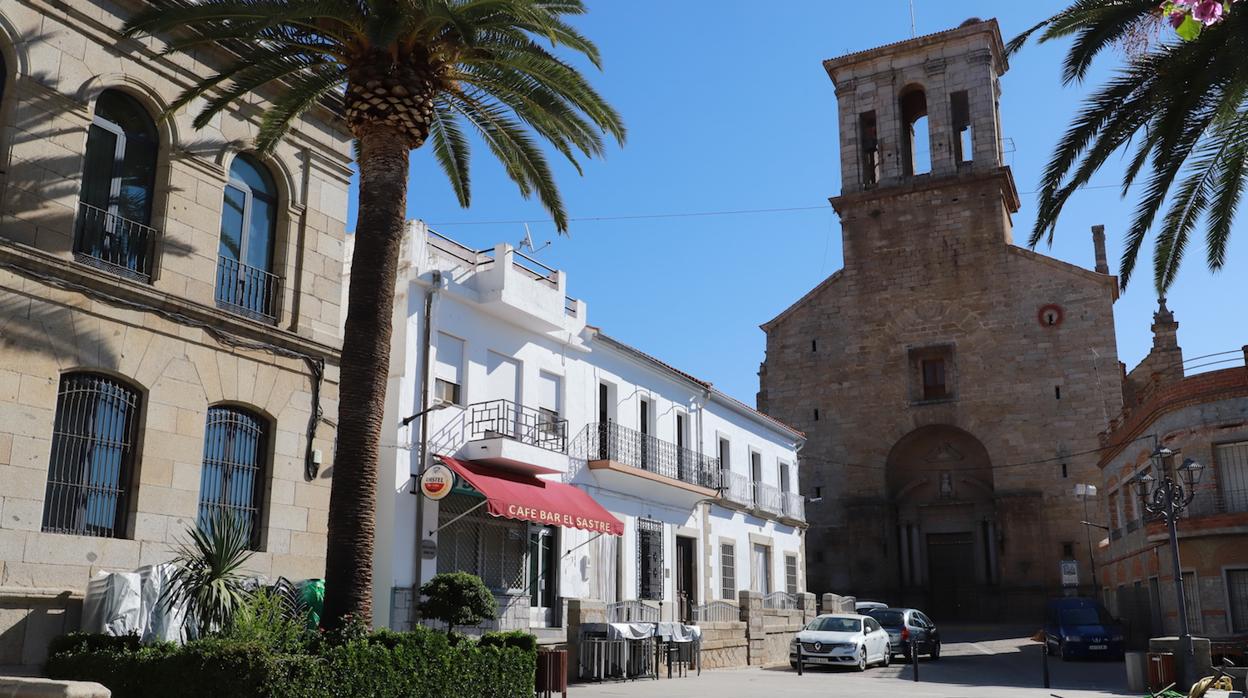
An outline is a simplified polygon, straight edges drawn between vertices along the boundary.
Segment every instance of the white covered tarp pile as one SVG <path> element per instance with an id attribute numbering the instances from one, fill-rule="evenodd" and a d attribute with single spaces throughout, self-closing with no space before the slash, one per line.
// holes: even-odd
<path id="1" fill-rule="evenodd" d="M 82 630 L 88 633 L 100 633 L 117 636 L 136 634 L 145 643 L 160 641 L 182 642 L 185 611 L 183 607 L 167 608 L 161 602 L 161 594 L 168 588 L 173 565 L 166 563 L 141 568 L 133 572 L 101 572 L 88 583 L 83 609 Z"/>

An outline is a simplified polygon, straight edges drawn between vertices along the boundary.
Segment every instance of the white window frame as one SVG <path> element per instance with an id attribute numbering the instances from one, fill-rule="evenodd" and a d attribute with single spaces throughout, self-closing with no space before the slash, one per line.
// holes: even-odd
<path id="1" fill-rule="evenodd" d="M 462 407 L 470 404 L 468 398 L 468 360 L 469 344 L 466 338 L 441 330 L 435 330 L 435 340 L 433 361 L 430 362 L 430 367 L 433 374 L 431 384 L 432 392 L 437 395 L 437 381 L 452 382 L 445 379 L 440 378 L 438 374 L 438 364 L 441 359 L 439 355 L 438 338 L 444 335 L 449 338 L 460 342 L 461 350 L 460 360 L 457 372 L 459 380 L 458 384 L 459 388 L 458 401 L 452 404 Z"/>

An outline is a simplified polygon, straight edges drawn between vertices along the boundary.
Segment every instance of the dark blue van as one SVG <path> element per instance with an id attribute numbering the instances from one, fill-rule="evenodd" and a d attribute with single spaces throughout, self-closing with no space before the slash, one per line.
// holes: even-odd
<path id="1" fill-rule="evenodd" d="M 1049 599 L 1046 606 L 1045 629 L 1046 651 L 1063 659 L 1096 657 L 1122 660 L 1124 653 L 1124 637 L 1122 625 L 1113 618 L 1102 604 L 1094 599 L 1079 597 Z"/>

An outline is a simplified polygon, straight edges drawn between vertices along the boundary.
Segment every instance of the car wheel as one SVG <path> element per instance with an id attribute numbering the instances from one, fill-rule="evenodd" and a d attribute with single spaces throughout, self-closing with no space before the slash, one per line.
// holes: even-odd
<path id="1" fill-rule="evenodd" d="M 1070 657 L 1068 653 L 1064 642 L 1059 642 L 1058 647 L 1058 655 L 1062 661 L 1069 661 Z"/>
<path id="2" fill-rule="evenodd" d="M 881 666 L 886 668 L 890 666 L 892 657 L 891 647 L 885 651 Z"/>
<path id="3" fill-rule="evenodd" d="M 940 657 L 941 649 L 941 645 L 938 640 L 934 645 L 930 653 L 930 658 L 933 660 L 938 660 Z"/>
<path id="4" fill-rule="evenodd" d="M 856 671 L 862 672 L 866 670 L 868 666 L 867 653 L 866 647 L 864 646 L 860 650 L 856 667 Z"/>
<path id="5" fill-rule="evenodd" d="M 795 670 L 798 668 L 798 663 L 795 661 L 790 661 L 789 663 L 791 668 Z"/>

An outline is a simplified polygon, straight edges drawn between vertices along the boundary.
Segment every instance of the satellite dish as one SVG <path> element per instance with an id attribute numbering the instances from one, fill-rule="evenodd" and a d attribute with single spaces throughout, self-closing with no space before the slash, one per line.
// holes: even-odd
<path id="1" fill-rule="evenodd" d="M 517 249 L 522 253 L 526 251 L 536 254 L 552 244 L 548 241 L 540 247 L 535 247 L 528 224 L 525 222 L 525 235 L 517 245 Z"/>

